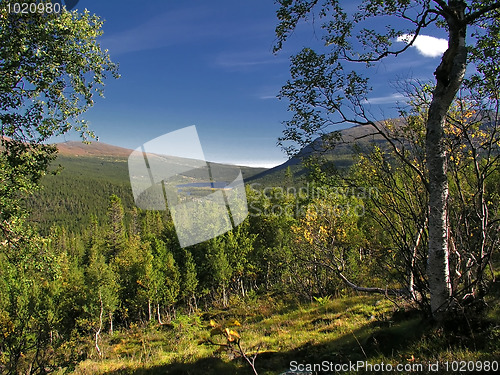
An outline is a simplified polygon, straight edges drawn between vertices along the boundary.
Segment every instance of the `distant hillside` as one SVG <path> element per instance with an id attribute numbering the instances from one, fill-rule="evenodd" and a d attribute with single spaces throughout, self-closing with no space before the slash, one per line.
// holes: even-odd
<path id="1" fill-rule="evenodd" d="M 52 163 L 51 170 L 56 170 L 60 164 L 61 169 L 58 174 L 45 176 L 42 180 L 43 189 L 30 199 L 27 204 L 32 213 L 30 220 L 39 228 L 42 233 L 47 233 L 51 226 L 55 224 L 67 227 L 68 229 L 77 231 L 87 226 L 90 222 L 90 217 L 92 213 L 101 221 L 105 220 L 110 195 L 115 194 L 121 198 L 126 210 L 131 210 L 135 205 L 131 188 L 127 161 L 132 150 L 97 142 L 88 145 L 78 142 L 67 142 L 58 144 L 59 154 L 58 158 Z M 240 167 L 245 180 L 264 171 L 264 168 Z M 217 164 L 217 170 L 223 174 L 225 170 L 235 170 L 232 166 Z"/>
<path id="2" fill-rule="evenodd" d="M 320 137 L 316 138 L 313 142 L 299 151 L 297 155 L 280 165 L 265 171 L 248 179 L 246 183 L 257 183 L 263 186 L 283 186 L 290 182 L 285 175 L 289 167 L 295 178 L 294 184 L 300 183 L 300 177 L 304 176 L 307 171 L 302 164 L 303 160 L 310 156 L 316 156 L 320 155 L 337 168 L 348 168 L 354 164 L 356 156 L 370 151 L 375 144 L 382 148 L 388 147 L 388 141 L 380 134 L 375 134 L 375 129 L 370 125 L 357 125 L 339 131 L 341 137 L 341 141 L 335 142 L 335 147 L 328 146 Z M 495 118 L 495 114 L 491 113 L 477 114 L 477 120 L 483 120 L 481 128 L 489 128 L 496 125 L 490 119 Z M 400 127 L 405 121 L 401 118 L 388 119 L 394 127 Z M 383 132 L 385 122 L 381 121 L 376 124 L 380 127 Z"/>
<path id="3" fill-rule="evenodd" d="M 99 142 L 93 142 L 89 144 L 84 144 L 83 142 L 73 141 L 67 141 L 69 142 L 58 143 L 57 146 L 59 155 L 66 156 L 95 156 L 100 157 L 105 156 L 128 157 L 132 151 L 132 150 L 119 147 Z"/>
<path id="4" fill-rule="evenodd" d="M 286 180 L 285 174 L 289 167 L 295 178 L 299 178 L 304 175 L 306 171 L 302 164 L 303 160 L 310 156 L 321 155 L 331 162 L 338 168 L 346 168 L 351 166 L 354 162 L 355 155 L 366 151 L 374 144 L 386 144 L 385 138 L 378 134 L 374 134 L 374 128 L 370 125 L 357 125 L 339 131 L 343 142 L 339 142 L 334 148 L 328 147 L 320 137 L 316 138 L 313 142 L 298 152 L 298 154 L 282 164 L 249 178 L 246 183 L 257 183 L 262 185 L 279 186 L 283 185 Z"/>

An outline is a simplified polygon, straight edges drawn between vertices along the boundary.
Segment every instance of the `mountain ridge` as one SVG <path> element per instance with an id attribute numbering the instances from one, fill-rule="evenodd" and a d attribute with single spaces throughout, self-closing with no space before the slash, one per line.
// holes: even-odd
<path id="1" fill-rule="evenodd" d="M 285 180 L 285 172 L 289 167 L 295 176 L 300 176 L 306 172 L 305 168 L 301 165 L 308 156 L 320 155 L 322 154 L 334 159 L 334 164 L 338 167 L 342 168 L 351 166 L 353 162 L 353 156 L 361 152 L 370 145 L 374 143 L 381 144 L 386 142 L 382 135 L 376 133 L 372 125 L 363 125 L 361 124 L 338 130 L 342 139 L 334 148 L 327 146 L 325 141 L 322 137 L 318 137 L 300 150 L 293 156 L 283 163 L 260 173 L 249 178 L 247 182 L 259 182 L 267 183 Z M 352 147 L 355 143 L 362 148 L 356 150 Z M 330 134 L 335 133 L 333 130 Z"/>
<path id="2" fill-rule="evenodd" d="M 57 148 L 60 155 L 65 156 L 104 156 L 127 157 L 133 152 L 133 150 L 109 144 L 96 141 L 90 143 L 86 143 L 78 141 L 65 141 L 67 142 L 56 143 L 54 144 Z"/>

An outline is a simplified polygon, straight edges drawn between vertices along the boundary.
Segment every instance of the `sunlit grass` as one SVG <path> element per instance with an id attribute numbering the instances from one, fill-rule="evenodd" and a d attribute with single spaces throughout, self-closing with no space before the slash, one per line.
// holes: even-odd
<path id="1" fill-rule="evenodd" d="M 242 300 L 233 300 L 233 305 L 229 309 L 213 310 L 203 314 L 189 317 L 179 314 L 171 324 L 160 327 L 152 324 L 148 327 L 135 327 L 128 331 L 115 332 L 114 336 L 106 336 L 103 343 L 104 359 L 97 359 L 94 352 L 90 358 L 78 365 L 75 374 L 160 374 L 164 373 L 193 374 L 247 374 L 246 363 L 211 345 L 201 343 L 209 336 L 208 320 L 212 319 L 221 322 L 237 319 L 242 325 L 238 328 L 242 346 L 249 356 L 257 353 L 256 366 L 260 374 L 278 374 L 287 370 L 291 360 L 297 360 L 302 363 L 315 363 L 326 360 L 338 363 L 349 361 L 367 361 L 373 363 L 415 363 L 435 361 L 470 360 L 483 360 L 500 354 L 500 330 L 492 330 L 484 337 L 485 333 L 478 333 L 479 348 L 464 345 L 475 340 L 464 339 L 464 344 L 455 345 L 452 339 L 417 315 L 409 315 L 395 321 L 393 313 L 396 308 L 394 304 L 380 296 L 355 296 L 321 302 L 297 304 L 290 307 L 274 301 L 269 297 L 246 303 Z M 490 315 L 498 316 L 498 312 L 492 308 Z"/>

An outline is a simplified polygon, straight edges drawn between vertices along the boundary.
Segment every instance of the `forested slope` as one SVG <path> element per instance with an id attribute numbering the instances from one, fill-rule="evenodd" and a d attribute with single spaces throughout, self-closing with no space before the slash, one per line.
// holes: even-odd
<path id="1" fill-rule="evenodd" d="M 78 142 L 66 142 L 58 145 L 59 156 L 52 164 L 51 170 L 58 173 L 45 176 L 41 181 L 42 189 L 36 193 L 28 202 L 28 206 L 31 213 L 30 221 L 36 224 L 42 234 L 46 234 L 52 225 L 60 225 L 72 231 L 78 231 L 87 226 L 90 222 L 91 215 L 95 215 L 100 221 L 104 220 L 110 196 L 114 194 L 121 198 L 125 210 L 129 211 L 135 206 L 129 179 L 128 156 L 132 151 L 123 148 L 95 142 L 89 145 Z M 243 177 L 248 178 L 263 171 L 263 168 L 241 167 Z"/>

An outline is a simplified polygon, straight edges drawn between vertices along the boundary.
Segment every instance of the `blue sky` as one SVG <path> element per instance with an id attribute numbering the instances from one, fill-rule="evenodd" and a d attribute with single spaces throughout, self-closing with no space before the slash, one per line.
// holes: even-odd
<path id="1" fill-rule="evenodd" d="M 107 80 L 104 100 L 97 100 L 95 106 L 85 116 L 101 142 L 133 149 L 155 137 L 191 125 L 196 125 L 206 158 L 211 161 L 257 166 L 273 166 L 286 161 L 286 155 L 275 145 L 283 129 L 282 121 L 292 117 L 287 111 L 287 103 L 276 99 L 279 90 L 289 77 L 289 56 L 297 52 L 303 47 L 319 43 L 311 25 L 307 25 L 297 32 L 277 55 L 273 54 L 276 3 L 272 0 L 191 0 L 177 1 L 155 0 L 138 1 L 132 0 L 80 0 L 76 9 L 87 9 L 106 20 L 101 45 L 109 50 L 112 59 L 120 64 L 120 80 Z M 432 73 L 439 63 L 440 48 L 438 41 L 421 39 L 421 44 L 396 59 L 389 59 L 374 70 L 372 84 L 374 91 L 371 100 L 374 112 L 386 117 L 394 115 L 393 107 L 397 97 L 389 82 L 399 76 L 432 79 Z M 67 135 L 65 140 L 76 140 L 77 136 Z M 436 36 L 446 37 L 442 32 Z"/>

